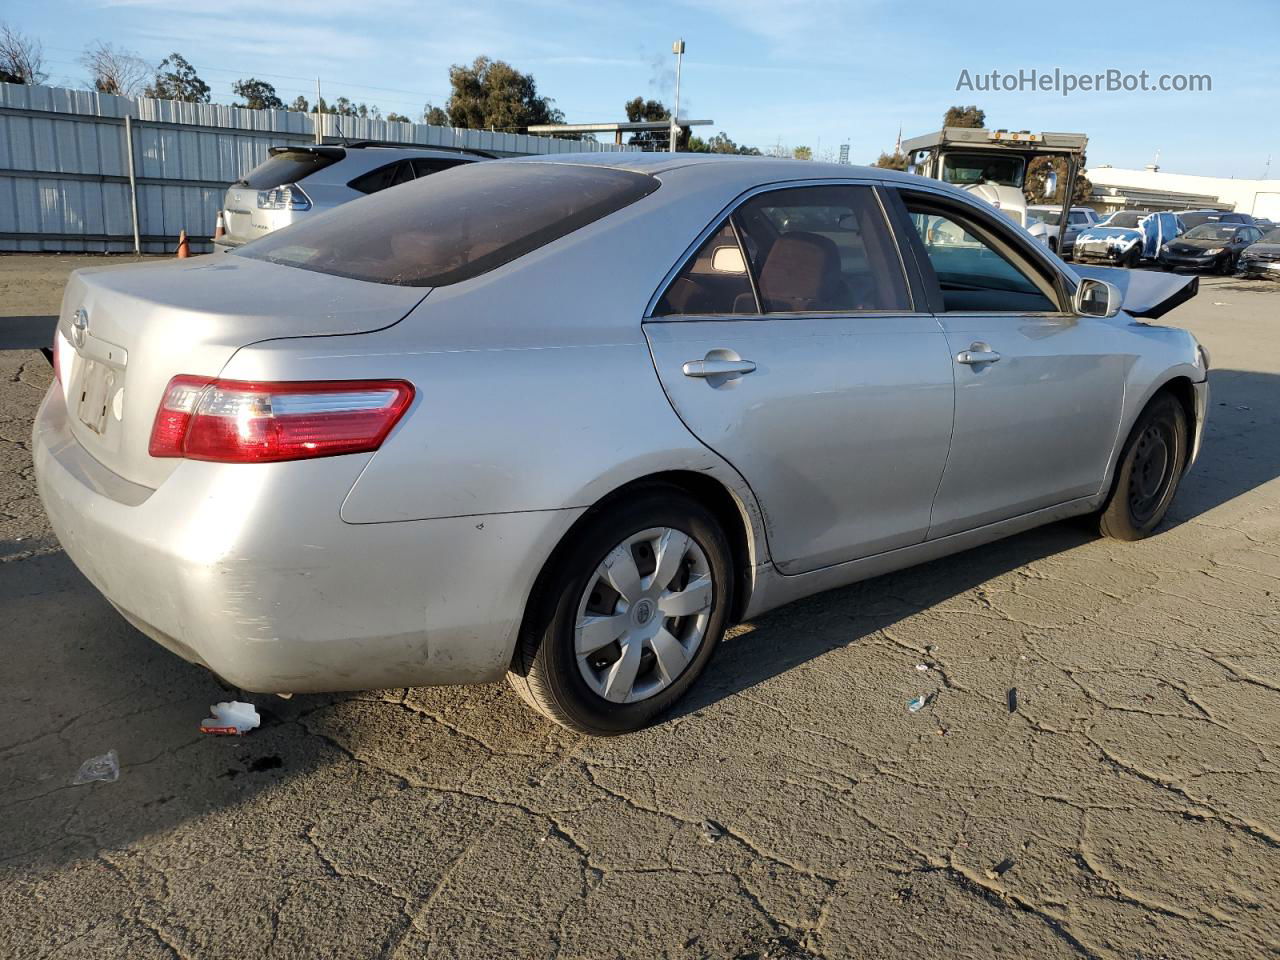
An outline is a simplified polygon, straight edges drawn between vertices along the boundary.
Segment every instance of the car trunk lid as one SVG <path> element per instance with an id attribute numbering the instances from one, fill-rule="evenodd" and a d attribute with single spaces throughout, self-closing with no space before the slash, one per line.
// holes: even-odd
<path id="1" fill-rule="evenodd" d="M 156 488 L 179 463 L 149 456 L 148 441 L 156 412 L 168 381 L 177 374 L 216 377 L 239 347 L 269 339 L 356 334 L 381 329 L 400 321 L 429 290 L 357 281 L 229 255 L 215 255 L 187 260 L 75 271 L 67 286 L 58 325 L 58 361 L 72 432 L 87 452 L 106 467 L 131 482 Z"/>

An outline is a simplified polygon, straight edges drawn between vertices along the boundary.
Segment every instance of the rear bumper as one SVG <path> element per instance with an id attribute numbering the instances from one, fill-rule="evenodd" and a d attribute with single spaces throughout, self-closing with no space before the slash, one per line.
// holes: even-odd
<path id="1" fill-rule="evenodd" d="M 338 506 L 369 458 L 357 455 L 291 463 L 230 466 L 184 461 L 156 491 L 129 483 L 95 462 L 71 435 L 60 390 L 47 393 L 34 424 L 33 450 L 38 488 L 55 532 L 75 565 L 138 629 L 187 660 L 206 666 L 236 686 L 259 692 L 314 692 L 432 684 L 486 682 L 500 677 L 508 665 L 527 597 L 541 564 L 581 511 L 550 511 L 355 525 L 341 521 Z"/>

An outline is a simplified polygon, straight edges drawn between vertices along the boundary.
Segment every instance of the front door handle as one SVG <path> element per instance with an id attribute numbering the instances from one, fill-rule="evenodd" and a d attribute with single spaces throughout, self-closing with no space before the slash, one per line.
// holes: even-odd
<path id="1" fill-rule="evenodd" d="M 682 371 L 685 376 L 696 378 L 704 378 L 721 377 L 730 378 L 748 374 L 756 370 L 757 366 L 755 362 L 743 359 L 730 359 L 713 356 L 709 353 L 706 359 L 698 360 L 693 360 L 685 362 L 682 367 Z"/>
<path id="2" fill-rule="evenodd" d="M 978 341 L 971 344 L 969 349 L 958 353 L 955 358 L 958 363 L 969 365 L 979 365 L 997 362 L 1001 359 L 1001 355 L 991 349 L 989 345 L 984 342 Z"/>

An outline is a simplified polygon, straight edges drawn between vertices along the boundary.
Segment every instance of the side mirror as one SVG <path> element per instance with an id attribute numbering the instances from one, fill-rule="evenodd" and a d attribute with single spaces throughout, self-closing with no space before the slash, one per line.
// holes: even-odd
<path id="1" fill-rule="evenodd" d="M 1073 308 L 1077 315 L 1107 318 L 1116 316 L 1121 309 L 1122 299 L 1119 289 L 1112 284 L 1094 279 L 1084 278 L 1077 288 L 1073 300 Z"/>
<path id="2" fill-rule="evenodd" d="M 1046 176 L 1043 189 L 1043 197 L 1046 199 L 1053 199 L 1057 192 L 1058 182 L 1056 171 L 1049 171 Z"/>

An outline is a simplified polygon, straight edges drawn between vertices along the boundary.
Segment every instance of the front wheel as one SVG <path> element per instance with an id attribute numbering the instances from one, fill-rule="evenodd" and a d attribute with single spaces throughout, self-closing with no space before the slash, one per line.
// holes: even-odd
<path id="1" fill-rule="evenodd" d="M 1099 530 L 1105 536 L 1130 542 L 1150 535 L 1164 518 L 1175 494 L 1187 460 L 1187 419 L 1181 403 L 1169 393 L 1162 393 L 1151 402 L 1138 419 L 1122 451 L 1112 492 L 1099 517 Z"/>
<path id="2" fill-rule="evenodd" d="M 1142 253 L 1137 244 L 1125 255 L 1124 264 L 1127 269 L 1137 269 L 1141 263 L 1142 257 Z"/>
<path id="3" fill-rule="evenodd" d="M 603 510 L 575 536 L 531 602 L 507 679 L 526 702 L 553 721 L 582 733 L 605 736 L 631 732 L 648 724 L 683 695 L 707 665 L 723 635 L 733 599 L 732 555 L 725 535 L 712 513 L 678 488 L 653 487 Z"/>

